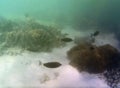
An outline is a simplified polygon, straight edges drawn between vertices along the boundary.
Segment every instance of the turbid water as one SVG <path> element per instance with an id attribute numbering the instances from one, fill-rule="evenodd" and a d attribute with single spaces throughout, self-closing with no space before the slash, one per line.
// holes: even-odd
<path id="1" fill-rule="evenodd" d="M 119 45 L 120 37 L 120 11 L 119 13 L 120 5 L 119 7 L 120 1 L 118 0 L 99 0 L 101 1 L 95 0 L 0 0 L 0 87 L 2 88 L 6 87 L 13 88 L 21 87 L 20 88 L 28 87 L 26 88 L 60 88 L 67 87 L 71 88 L 86 87 L 92 87 L 96 88 L 99 86 L 100 88 L 105 87 L 110 88 L 106 82 L 105 78 L 100 78 L 98 74 L 90 74 L 87 72 L 79 72 L 76 68 L 69 65 L 69 60 L 67 56 L 67 52 L 74 46 L 78 43 L 90 40 L 91 36 L 96 38 L 95 39 L 94 45 L 100 46 L 102 45 L 109 44 L 116 48 L 116 49 L 120 50 L 120 43 Z M 60 63 L 60 66 L 55 66 L 55 68 L 48 68 L 43 65 L 44 63 L 48 63 L 53 62 Z M 110 87 L 113 88 L 115 87 Z M 118 87 L 119 88 L 119 84 Z"/>

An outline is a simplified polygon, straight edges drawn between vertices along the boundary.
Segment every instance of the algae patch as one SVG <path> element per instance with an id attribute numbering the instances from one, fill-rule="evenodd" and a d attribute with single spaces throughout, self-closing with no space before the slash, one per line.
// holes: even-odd
<path id="1" fill-rule="evenodd" d="M 64 45 L 65 44 L 62 40 L 61 42 L 61 38 L 64 38 L 65 36 L 65 34 L 62 34 L 60 30 L 56 27 L 50 25 L 48 26 L 49 25 L 44 25 L 40 23 L 40 22 L 33 19 L 21 21 L 18 20 L 13 22 L 14 21 L 9 21 L 9 25 L 8 23 L 7 25 L 8 21 L 4 19 L 4 23 L 2 23 L 2 25 L 4 24 L 4 26 L 3 26 L 0 25 L 1 34 L 0 37 L 1 37 L 0 40 L 1 51 L 4 50 L 6 50 L 10 48 L 19 48 L 19 49 L 31 51 L 36 52 L 47 51 L 51 51 L 52 49 L 56 47 L 60 47 Z M 9 27 L 12 25 L 10 24 L 15 24 L 13 25 L 12 26 L 10 30 L 9 31 Z M 6 30 L 7 28 L 8 26 L 8 30 Z M 5 26 L 6 26 L 7 27 L 3 27 Z M 4 29 L 5 31 L 3 31 Z M 6 25 L 5 24 L 6 22 Z"/>

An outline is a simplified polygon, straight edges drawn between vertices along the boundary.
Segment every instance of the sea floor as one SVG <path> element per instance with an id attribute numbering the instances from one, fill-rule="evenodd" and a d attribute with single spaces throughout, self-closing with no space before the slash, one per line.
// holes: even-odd
<path id="1" fill-rule="evenodd" d="M 63 87 L 70 88 L 78 88 L 82 87 L 93 88 L 109 88 L 104 80 L 104 79 L 99 78 L 98 76 L 94 74 L 90 74 L 86 72 L 78 72 L 77 69 L 69 65 L 69 61 L 67 58 L 67 51 L 75 45 L 73 42 L 69 42 L 65 47 L 56 48 L 51 52 L 44 52 L 38 53 L 25 51 L 21 53 L 13 54 L 15 53 L 8 53 L 0 56 L 0 88 L 65 88 Z M 102 35 L 97 37 L 97 39 L 96 44 L 98 45 L 108 43 L 116 47 L 118 47 L 118 42 L 115 37 L 114 34 L 109 34 L 105 35 L 104 33 L 104 36 Z M 72 29 L 66 28 L 67 29 L 62 31 L 70 34 L 70 37 L 72 37 L 80 35 L 86 35 L 90 32 L 84 32 L 76 31 Z M 60 67 L 56 68 L 48 68 L 44 66 L 43 67 L 43 63 L 50 62 L 53 62 L 51 61 L 56 61 L 62 64 Z M 40 62 L 42 62 L 42 63 L 41 65 Z M 103 39 L 105 36 L 104 40 Z M 101 42 L 102 40 L 102 44 Z"/>

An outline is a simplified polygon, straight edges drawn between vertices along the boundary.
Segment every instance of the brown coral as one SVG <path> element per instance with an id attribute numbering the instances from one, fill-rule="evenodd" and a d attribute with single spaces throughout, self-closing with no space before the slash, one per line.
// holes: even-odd
<path id="1" fill-rule="evenodd" d="M 120 54 L 117 49 L 108 44 L 107 45 L 99 46 L 98 47 L 94 45 L 88 44 L 81 44 L 79 45 L 74 47 L 70 50 L 69 50 L 67 54 L 68 54 L 68 58 L 70 59 L 70 65 L 74 66 L 75 67 L 79 70 L 82 71 L 86 71 L 90 73 L 100 73 L 104 71 L 111 65 L 112 65 L 113 62 L 115 62 L 115 65 L 117 62 L 116 60 L 116 63 L 114 58 L 117 56 L 117 58 L 119 58 L 120 60 L 119 54 Z"/>

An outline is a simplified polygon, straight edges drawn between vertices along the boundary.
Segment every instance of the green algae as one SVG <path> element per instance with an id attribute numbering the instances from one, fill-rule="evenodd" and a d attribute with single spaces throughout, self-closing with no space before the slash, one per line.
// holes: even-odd
<path id="1" fill-rule="evenodd" d="M 31 19 L 30 20 L 20 21 L 16 21 L 16 25 L 14 25 L 13 29 L 8 31 L 1 32 L 0 45 L 1 47 L 2 45 L 2 49 L 5 48 L 3 49 L 15 48 L 19 48 L 23 50 L 26 50 L 36 52 L 47 51 L 51 51 L 53 48 L 63 46 L 65 43 L 61 41 L 61 38 L 65 37 L 65 34 L 62 34 L 60 30 L 56 27 L 50 25 L 48 26 L 49 25 L 44 25 L 35 20 Z M 6 25 L 9 29 L 9 24 L 7 25 Z M 5 27 L 1 28 L 4 29 L 4 28 Z M 11 24 L 13 23 L 9 23 Z"/>

